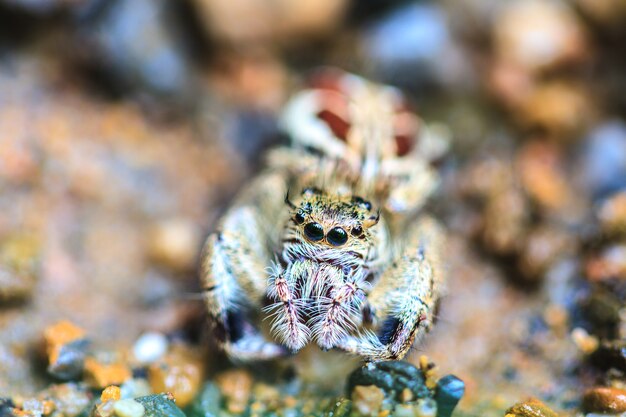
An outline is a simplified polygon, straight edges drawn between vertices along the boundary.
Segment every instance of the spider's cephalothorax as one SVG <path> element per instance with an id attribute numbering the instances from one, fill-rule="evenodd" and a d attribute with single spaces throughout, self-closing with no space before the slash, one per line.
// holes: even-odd
<path id="1" fill-rule="evenodd" d="M 394 89 L 370 83 L 356 76 L 333 72 L 320 84 L 299 94 L 287 105 L 282 123 L 293 144 L 270 152 L 268 168 L 249 184 L 220 222 L 217 231 L 208 237 L 202 257 L 202 273 L 208 311 L 213 320 L 217 340 L 231 358 L 244 361 L 274 358 L 297 351 L 311 341 L 325 349 L 337 348 L 373 360 L 402 359 L 417 337 L 431 326 L 436 304 L 441 294 L 443 279 L 440 257 L 444 233 L 436 221 L 422 212 L 423 205 L 437 182 L 436 173 L 429 162 L 440 153 L 437 137 L 406 109 L 400 93 Z M 271 322 L 270 335 L 264 335 L 257 319 Z"/>

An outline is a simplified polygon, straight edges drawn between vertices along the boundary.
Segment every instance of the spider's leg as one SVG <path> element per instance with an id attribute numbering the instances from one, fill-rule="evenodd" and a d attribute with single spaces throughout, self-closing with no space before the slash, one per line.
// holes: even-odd
<path id="1" fill-rule="evenodd" d="M 249 309 L 260 310 L 266 291 L 268 280 L 267 269 L 270 265 L 270 231 L 276 228 L 278 220 L 274 218 L 282 209 L 282 200 L 278 199 L 281 206 L 269 207 L 275 199 L 268 198 L 268 193 L 276 194 L 276 189 L 285 188 L 279 176 L 272 174 L 268 174 L 255 182 L 249 190 L 243 194 L 238 204 L 226 214 L 220 223 L 218 232 L 213 233 L 208 237 L 202 254 L 201 277 L 205 294 L 207 309 L 215 327 L 215 334 L 226 353 L 233 359 L 243 361 L 275 358 L 288 353 L 284 347 L 266 340 L 250 320 L 247 313 Z"/>
<path id="2" fill-rule="evenodd" d="M 368 331 L 355 336 L 350 336 L 344 339 L 339 346 L 346 351 L 363 356 L 373 361 L 399 359 L 403 358 L 412 346 L 416 336 L 428 330 L 432 324 L 437 301 L 442 290 L 443 274 L 440 258 L 443 245 L 443 230 L 433 218 L 422 217 L 406 230 L 405 247 L 384 271 L 368 297 L 367 301 L 377 333 Z"/>

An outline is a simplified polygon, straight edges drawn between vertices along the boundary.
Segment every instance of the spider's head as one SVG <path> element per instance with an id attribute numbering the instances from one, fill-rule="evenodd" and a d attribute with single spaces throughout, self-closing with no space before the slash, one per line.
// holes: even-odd
<path id="1" fill-rule="evenodd" d="M 298 199 L 293 203 L 286 198 L 287 203 L 291 208 L 291 216 L 288 226 L 288 235 L 312 251 L 320 249 L 323 253 L 333 252 L 349 254 L 363 260 L 367 257 L 375 236 L 373 228 L 379 221 L 379 211 L 373 208 L 371 203 L 358 196 L 342 196 L 330 194 L 316 188 L 311 187 L 304 189 Z"/>

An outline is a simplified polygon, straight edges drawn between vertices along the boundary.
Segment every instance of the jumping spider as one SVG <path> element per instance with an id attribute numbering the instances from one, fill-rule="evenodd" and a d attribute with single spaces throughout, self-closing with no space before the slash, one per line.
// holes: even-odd
<path id="1" fill-rule="evenodd" d="M 444 234 L 439 224 L 420 210 L 438 181 L 430 160 L 440 156 L 442 140 L 409 111 L 402 95 L 393 88 L 374 84 L 356 76 L 327 70 L 314 77 L 311 87 L 296 95 L 286 107 L 281 124 L 291 138 L 291 146 L 270 151 L 268 168 L 251 182 L 220 221 L 217 231 L 207 238 L 202 259 L 202 276 L 207 305 L 219 343 L 232 359 L 244 361 L 276 358 L 299 350 L 312 340 L 323 349 L 337 348 L 373 361 L 403 358 L 417 337 L 430 329 L 444 279 L 440 260 Z M 271 328 L 267 336 L 260 329 L 259 316 L 270 320 Z"/>

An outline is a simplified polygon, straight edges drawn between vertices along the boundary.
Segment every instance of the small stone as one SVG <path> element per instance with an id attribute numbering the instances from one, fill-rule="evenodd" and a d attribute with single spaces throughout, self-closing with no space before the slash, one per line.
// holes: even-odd
<path id="1" fill-rule="evenodd" d="M 203 374 L 203 365 L 197 354 L 189 349 L 181 345 L 172 347 L 171 351 L 160 360 L 151 364 L 148 369 L 148 380 L 153 392 L 170 392 L 176 398 L 177 404 L 181 407 L 187 406 L 195 397 L 200 390 Z"/>
<path id="2" fill-rule="evenodd" d="M 367 386 L 357 386 L 353 389 L 351 398 L 353 405 L 353 412 L 362 417 L 372 417 L 377 416 L 382 406 L 385 395 L 384 391 L 374 385 L 369 385 Z"/>
<path id="3" fill-rule="evenodd" d="M 228 411 L 232 413 L 243 413 L 247 406 L 250 397 L 252 385 L 252 378 L 250 374 L 243 370 L 232 370 L 220 374 L 216 379 L 216 381 L 221 390 L 223 395 L 225 398 Z"/>
<path id="4" fill-rule="evenodd" d="M 109 417 L 113 416 L 114 412 L 114 409 L 115 401 L 109 401 L 103 402 L 96 405 L 93 412 L 93 417 Z"/>
<path id="5" fill-rule="evenodd" d="M 44 329 L 44 340 L 46 352 L 48 359 L 48 372 L 57 377 L 63 379 L 70 379 L 79 376 L 83 369 L 84 365 L 86 349 L 89 343 L 85 336 L 84 330 L 67 321 L 61 321 Z"/>
<path id="6" fill-rule="evenodd" d="M 506 413 L 505 417 L 558 417 L 558 414 L 551 410 L 547 405 L 535 398 L 531 398 L 523 402 L 517 403 L 508 409 Z"/>
<path id="7" fill-rule="evenodd" d="M 608 235 L 626 235 L 626 191 L 622 191 L 612 196 L 608 199 L 599 207 L 597 215 L 602 231 Z"/>
<path id="8" fill-rule="evenodd" d="M 187 219 L 176 218 L 162 221 L 154 225 L 149 233 L 149 256 L 156 262 L 175 270 L 188 270 L 194 266 L 198 249 L 201 244 L 201 237 L 195 224 Z"/>
<path id="9" fill-rule="evenodd" d="M 45 411 L 48 409 L 48 402 L 52 402 L 54 407 L 54 416 L 75 417 L 79 415 L 86 415 L 88 409 L 92 403 L 91 396 L 84 384 L 68 383 L 53 385 L 39 394 L 39 398 L 43 398 L 44 411 L 44 415 L 49 414 Z M 45 401 L 49 399 L 51 401 Z"/>
<path id="10" fill-rule="evenodd" d="M 121 390 L 121 399 L 134 398 L 150 395 L 152 392 L 147 380 L 139 378 L 128 379 L 120 388 Z"/>
<path id="11" fill-rule="evenodd" d="M 115 401 L 119 400 L 121 397 L 121 392 L 120 387 L 113 385 L 109 386 L 107 386 L 103 391 L 100 398 L 102 402 L 111 401 L 109 400 Z"/>
<path id="12" fill-rule="evenodd" d="M 168 347 L 168 343 L 167 339 L 163 334 L 155 332 L 148 332 L 140 336 L 134 344 L 132 352 L 135 359 L 142 364 L 145 364 L 153 362 L 161 358 L 167 351 Z"/>
<path id="13" fill-rule="evenodd" d="M 104 363 L 92 357 L 88 357 L 85 361 L 85 381 L 94 388 L 103 388 L 110 385 L 120 385 L 132 377 L 132 372 L 126 364 L 120 363 Z"/>
<path id="14" fill-rule="evenodd" d="M 124 399 L 116 402 L 114 406 L 114 410 L 115 414 L 119 417 L 141 417 L 144 415 L 145 409 L 143 405 L 133 399 Z"/>
<path id="15" fill-rule="evenodd" d="M 159 395 L 154 395 L 136 398 L 135 400 L 143 405 L 145 409 L 145 417 L 186 417 L 180 408 L 175 404 L 173 396 L 169 394 L 157 394 Z"/>
<path id="16" fill-rule="evenodd" d="M 594 336 L 589 334 L 585 329 L 578 327 L 572 330 L 571 335 L 572 339 L 579 349 L 584 353 L 588 355 L 592 353 L 598 349 L 599 343 L 598 338 Z"/>
<path id="17" fill-rule="evenodd" d="M 626 390 L 617 388 L 605 387 L 596 387 L 588 390 L 584 393 L 582 401 L 582 408 L 587 412 L 617 414 L 626 412 Z"/>
<path id="18" fill-rule="evenodd" d="M 452 413 L 464 394 L 465 390 L 465 385 L 463 381 L 454 375 L 447 375 L 438 380 L 435 395 L 436 407 L 438 411 L 437 414 L 438 417 L 450 417 Z"/>

